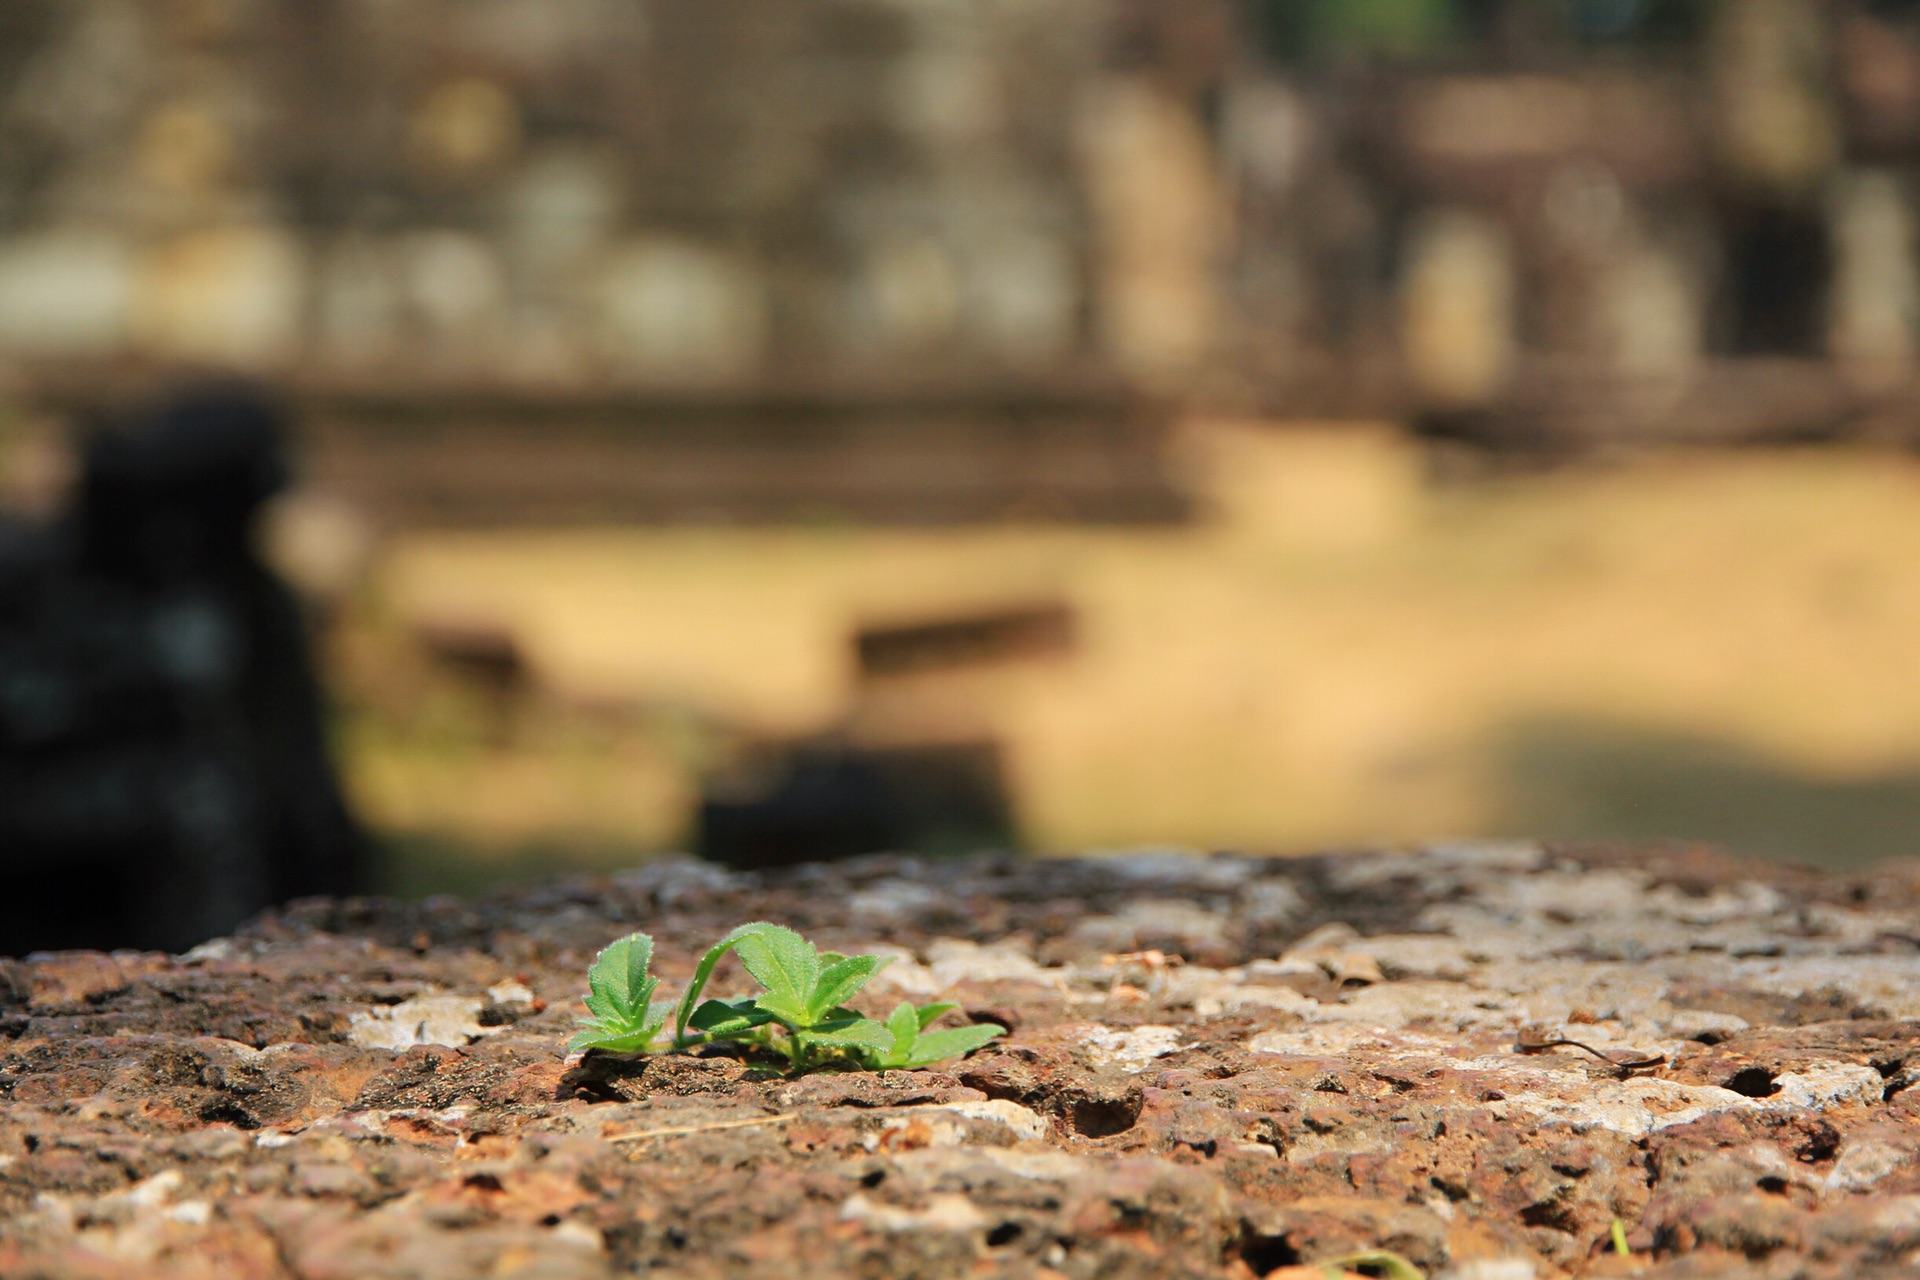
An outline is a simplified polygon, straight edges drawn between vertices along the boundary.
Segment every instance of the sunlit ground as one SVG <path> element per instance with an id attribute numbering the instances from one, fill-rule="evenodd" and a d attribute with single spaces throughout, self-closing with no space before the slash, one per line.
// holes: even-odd
<path id="1" fill-rule="evenodd" d="M 1769 854 L 1843 863 L 1920 850 L 1920 462 L 1868 448 L 1655 456 L 1542 474 L 1453 476 L 1395 433 L 1363 429 L 1266 431 L 1220 424 L 1194 428 L 1182 450 L 1211 514 L 1193 527 L 1129 530 L 1035 526 L 921 531 L 840 526 L 407 534 L 388 545 L 341 654 L 354 705 L 343 730 L 352 790 L 373 822 L 413 851 L 397 881 L 412 888 L 568 861 L 612 860 L 685 844 L 700 775 L 745 740 L 852 725 L 857 732 L 993 737 L 1004 745 L 1023 842 L 1037 852 L 1159 843 L 1281 851 L 1486 834 L 1708 838 Z M 1050 599 L 1070 605 L 1080 626 L 1074 651 L 879 692 L 858 687 L 849 638 L 856 627 Z M 528 660 L 534 693 L 503 694 L 396 657 L 421 628 L 507 631 Z M 449 848 L 502 861 L 461 871 Z"/>

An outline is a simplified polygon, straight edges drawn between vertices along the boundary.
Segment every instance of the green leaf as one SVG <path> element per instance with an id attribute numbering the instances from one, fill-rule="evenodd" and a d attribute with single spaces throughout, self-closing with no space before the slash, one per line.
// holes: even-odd
<path id="1" fill-rule="evenodd" d="M 738 955 L 750 974 L 767 989 L 768 997 L 760 1001 L 761 1007 L 780 1010 L 781 1014 L 796 1013 L 805 1018 L 809 1012 L 810 998 L 820 977 L 819 956 L 813 945 L 791 930 L 778 925 L 760 924 L 740 938 L 735 945 Z"/>
<path id="2" fill-rule="evenodd" d="M 950 1002 L 937 1002 L 919 1008 L 916 1013 L 917 1029 L 923 1030 L 944 1014 L 959 1007 L 958 1003 Z"/>
<path id="3" fill-rule="evenodd" d="M 675 1018 L 675 1047 L 685 1047 L 685 1031 L 700 995 L 721 958 L 753 930 L 774 927 L 761 922 L 752 922 L 735 928 L 706 952 L 697 966 L 694 976 L 683 993 Z"/>
<path id="4" fill-rule="evenodd" d="M 962 1055 L 980 1047 L 997 1037 L 1005 1034 L 1005 1028 L 992 1024 L 977 1024 L 962 1027 L 922 1033 L 915 1042 L 908 1060 L 904 1065 L 911 1067 L 927 1066 L 945 1059 Z"/>
<path id="5" fill-rule="evenodd" d="M 1353 1271 L 1363 1267 L 1379 1271 L 1383 1280 L 1425 1280 L 1424 1274 L 1417 1266 L 1398 1254 L 1383 1250 L 1369 1250 L 1322 1261 L 1318 1264 L 1332 1277 L 1344 1271 Z"/>
<path id="6" fill-rule="evenodd" d="M 586 1028 L 577 1033 L 570 1041 L 568 1047 L 568 1053 L 581 1052 L 590 1049 L 620 1053 L 649 1052 L 654 1034 L 650 1031 L 637 1031 L 623 1034 L 616 1031 L 596 1028 Z"/>
<path id="7" fill-rule="evenodd" d="M 811 1042 L 839 1047 L 854 1047 L 874 1050 L 882 1053 L 892 1047 L 893 1035 L 886 1026 L 871 1019 L 862 1018 L 825 1024 L 808 1031 L 808 1038 Z"/>
<path id="8" fill-rule="evenodd" d="M 771 1015 L 757 1008 L 752 1000 L 733 1003 L 715 999 L 703 1002 L 692 1014 L 688 1025 L 710 1038 L 723 1038 L 736 1036 L 759 1027 L 771 1020 Z"/>
<path id="9" fill-rule="evenodd" d="M 603 1017 L 627 1017 L 644 1016 L 651 994 L 658 982 L 647 974 L 654 943 L 648 934 L 635 932 L 611 943 L 599 953 L 589 971 L 590 993 L 586 1000 L 589 1009 Z"/>
<path id="10" fill-rule="evenodd" d="M 909 1001 L 902 1001 L 893 1010 L 885 1023 L 893 1041 L 876 1065 L 884 1069 L 905 1067 L 911 1058 L 913 1046 L 920 1033 L 918 1013 Z"/>
<path id="11" fill-rule="evenodd" d="M 636 1017 L 578 1019 L 581 1028 L 569 1042 L 568 1052 L 577 1052 L 592 1048 L 608 1052 L 652 1052 L 653 1042 L 665 1025 L 671 1006 L 664 1001 L 649 1006 L 646 1012 Z"/>
<path id="12" fill-rule="evenodd" d="M 820 972 L 807 1002 L 807 1010 L 811 1020 L 819 1020 L 830 1010 L 843 1004 L 865 986 L 893 958 L 873 955 L 857 955 L 840 959 Z"/>
<path id="13" fill-rule="evenodd" d="M 903 1060 L 910 1050 L 921 1029 L 921 1025 L 914 1007 L 909 1001 L 901 1001 L 887 1018 L 886 1025 L 893 1038 L 892 1052 Z"/>

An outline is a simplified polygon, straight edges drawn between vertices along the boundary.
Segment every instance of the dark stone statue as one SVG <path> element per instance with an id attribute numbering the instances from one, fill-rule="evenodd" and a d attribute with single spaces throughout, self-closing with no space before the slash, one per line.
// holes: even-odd
<path id="1" fill-rule="evenodd" d="M 216 386 L 180 393 L 152 407 L 94 424 L 86 439 L 81 483 L 74 508 L 57 527 L 0 526 L 0 869 L 0 954 L 61 946 L 182 948 L 230 929 L 266 905 L 297 896 L 359 889 L 362 840 L 344 804 L 324 746 L 321 701 L 298 603 L 252 550 L 252 530 L 258 510 L 286 481 L 280 413 L 271 401 L 248 389 Z"/>

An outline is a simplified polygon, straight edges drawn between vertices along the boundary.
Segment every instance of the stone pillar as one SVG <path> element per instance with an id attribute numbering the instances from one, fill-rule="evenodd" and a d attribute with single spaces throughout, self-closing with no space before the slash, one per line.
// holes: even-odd
<path id="1" fill-rule="evenodd" d="M 1087 187 L 1094 217 L 1098 331 L 1107 352 L 1121 367 L 1150 380 L 1174 379 L 1195 367 L 1215 339 L 1219 316 L 1217 267 L 1228 229 L 1226 208 L 1209 141 L 1193 109 L 1143 76 L 1111 79 L 1094 95 L 1086 116 Z"/>
<path id="2" fill-rule="evenodd" d="M 1443 208 L 1427 212 L 1416 221 L 1409 236 L 1400 296 L 1404 352 L 1411 381 L 1425 404 L 1458 410 L 1486 406 L 1502 391 L 1511 376 L 1516 357 L 1515 308 L 1516 287 L 1512 247 L 1504 228 L 1487 215 L 1463 208 Z"/>
<path id="3" fill-rule="evenodd" d="M 1828 348 L 1845 375 L 1864 390 L 1883 390 L 1903 384 L 1911 375 L 1920 321 L 1920 276 L 1916 269 L 1914 216 L 1907 187 L 1897 176 L 1882 169 L 1844 173 L 1834 185 L 1830 209 L 1833 230 L 1834 272 L 1828 312 Z"/>

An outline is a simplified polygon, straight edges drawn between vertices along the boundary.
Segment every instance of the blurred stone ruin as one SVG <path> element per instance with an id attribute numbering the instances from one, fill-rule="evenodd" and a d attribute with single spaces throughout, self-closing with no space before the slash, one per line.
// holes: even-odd
<path id="1" fill-rule="evenodd" d="M 1516 448 L 1903 433 L 1917 321 L 1912 192 L 1920 55 L 1911 4 L 1794 0 L 1463 0 L 1398 6 L 1101 0 L 954 7 L 915 0 L 513 0 L 305 3 L 288 0 L 17 0 L 0 19 L 0 352 L 24 403 L 58 409 L 159 366 L 214 365 L 289 380 L 312 412 L 316 478 L 388 516 L 437 522 L 519 518 L 759 519 L 829 510 L 898 521 L 1006 516 L 1158 521 L 1184 510 L 1158 456 L 1173 409 L 1412 418 L 1434 433 Z"/>

